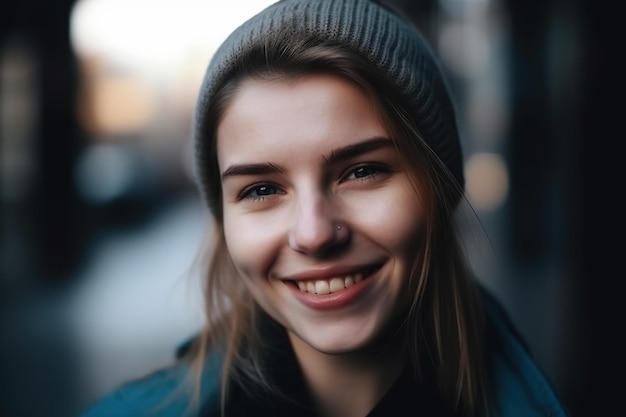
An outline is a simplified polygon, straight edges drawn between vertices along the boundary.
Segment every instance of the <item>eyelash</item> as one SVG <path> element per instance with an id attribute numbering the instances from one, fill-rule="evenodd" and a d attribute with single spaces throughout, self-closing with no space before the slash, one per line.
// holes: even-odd
<path id="1" fill-rule="evenodd" d="M 244 189 L 239 195 L 239 200 L 249 200 L 253 202 L 262 202 L 268 197 L 284 193 L 278 186 L 268 183 L 258 183 Z M 382 174 L 388 173 L 390 170 L 383 166 L 376 164 L 367 164 L 363 165 L 360 165 L 349 170 L 346 175 L 342 178 L 341 182 L 350 181 L 366 181 L 371 180 Z M 260 195 L 257 193 L 268 191 L 263 189 L 269 189 L 270 193 Z M 365 175 L 359 177 L 358 174 L 365 172 Z"/>

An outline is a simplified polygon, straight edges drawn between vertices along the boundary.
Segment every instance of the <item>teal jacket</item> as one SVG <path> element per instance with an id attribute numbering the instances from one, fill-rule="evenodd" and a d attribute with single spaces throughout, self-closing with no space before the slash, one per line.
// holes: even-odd
<path id="1" fill-rule="evenodd" d="M 568 413 L 555 393 L 551 384 L 540 369 L 502 307 L 497 300 L 485 292 L 485 305 L 493 344 L 492 357 L 494 369 L 496 402 L 498 407 L 497 414 L 488 417 L 569 417 Z M 94 404 L 78 417 L 193 417 L 199 415 L 190 408 L 191 390 L 187 384 L 189 373 L 189 364 L 184 361 L 179 361 L 171 366 L 122 386 Z M 203 374 L 200 395 L 203 413 L 202 417 L 217 417 L 219 408 L 221 359 L 219 355 L 213 354 L 208 356 Z"/>

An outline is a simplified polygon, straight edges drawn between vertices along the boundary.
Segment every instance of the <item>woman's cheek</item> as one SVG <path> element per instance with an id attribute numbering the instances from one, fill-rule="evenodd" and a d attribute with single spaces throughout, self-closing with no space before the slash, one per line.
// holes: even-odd
<path id="1" fill-rule="evenodd" d="M 425 217 L 423 205 L 411 187 L 402 182 L 388 185 L 377 192 L 357 194 L 348 200 L 351 221 L 362 231 L 389 249 L 402 247 L 409 242 L 413 242 L 425 223 Z"/>
<path id="2" fill-rule="evenodd" d="M 275 250 L 278 237 L 276 223 L 270 219 L 264 219 L 262 215 L 255 213 L 234 217 L 225 217 L 225 234 L 226 242 L 229 252 L 234 263 L 239 272 L 247 277 L 252 277 L 262 275 L 271 263 L 273 258 L 272 254 Z"/>

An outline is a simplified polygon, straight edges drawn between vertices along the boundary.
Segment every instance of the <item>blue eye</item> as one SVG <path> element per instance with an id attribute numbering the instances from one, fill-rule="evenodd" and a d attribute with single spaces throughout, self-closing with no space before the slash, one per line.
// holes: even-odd
<path id="1" fill-rule="evenodd" d="M 251 191 L 255 193 L 259 196 L 264 196 L 268 195 L 275 194 L 277 191 L 276 187 L 269 185 L 263 185 L 261 186 L 256 187 Z"/>
<path id="2" fill-rule="evenodd" d="M 259 185 L 253 186 L 243 191 L 241 195 L 241 199 L 246 199 L 261 200 L 268 196 L 274 195 L 279 193 L 279 189 L 275 186 L 270 184 L 261 184 Z"/>

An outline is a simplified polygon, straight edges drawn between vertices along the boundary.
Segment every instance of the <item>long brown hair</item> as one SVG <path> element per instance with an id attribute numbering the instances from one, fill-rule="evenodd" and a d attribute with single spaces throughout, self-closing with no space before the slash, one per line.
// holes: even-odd
<path id="1" fill-rule="evenodd" d="M 223 349 L 224 361 L 222 376 L 222 411 L 226 400 L 228 381 L 233 377 L 244 378 L 251 383 L 271 388 L 263 370 L 261 355 L 262 345 L 256 326 L 260 309 L 237 274 L 225 244 L 222 223 L 221 185 L 216 152 L 216 129 L 230 100 L 244 78 L 281 79 L 315 73 L 334 74 L 355 83 L 367 92 L 374 101 L 404 163 L 417 195 L 424 201 L 427 215 L 425 244 L 416 249 L 414 267 L 408 279 L 413 298 L 402 327 L 412 367 L 417 378 L 423 380 L 431 375 L 441 395 L 449 405 L 465 416 L 480 416 L 488 409 L 490 388 L 484 342 L 485 325 L 476 283 L 462 247 L 462 242 L 454 221 L 454 212 L 463 199 L 463 190 L 443 163 L 427 144 L 407 109 L 406 101 L 388 79 L 364 58 L 345 46 L 309 37 L 301 38 L 277 35 L 265 40 L 239 59 L 239 65 L 228 75 L 215 95 L 208 116 L 214 142 L 210 146 L 208 166 L 213 218 L 212 233 L 205 254 L 208 260 L 205 271 L 206 325 L 193 352 L 193 361 L 200 370 L 209 350 Z M 241 355 L 241 345 L 249 346 L 246 356 Z"/>

